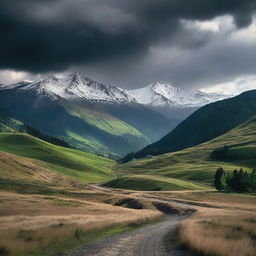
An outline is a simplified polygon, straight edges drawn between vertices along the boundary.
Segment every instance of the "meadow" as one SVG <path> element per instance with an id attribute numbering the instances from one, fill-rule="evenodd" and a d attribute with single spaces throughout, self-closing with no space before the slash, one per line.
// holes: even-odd
<path id="1" fill-rule="evenodd" d="M 38 139 L 26 134 L 20 133 L 0 133 L 0 151 L 7 152 L 19 156 L 34 160 L 37 160 L 37 164 L 42 168 L 47 169 L 61 175 L 67 176 L 79 181 L 86 182 L 105 181 L 115 177 L 114 173 L 112 172 L 111 168 L 114 163 L 112 160 L 74 149 L 66 148 L 54 145 Z"/>
<path id="2" fill-rule="evenodd" d="M 212 140 L 194 147 L 171 153 L 164 154 L 159 156 L 145 158 L 131 161 L 125 164 L 121 164 L 115 167 L 117 174 L 121 176 L 126 175 L 141 175 L 160 176 L 168 178 L 173 178 L 208 186 L 213 186 L 213 180 L 217 168 L 222 167 L 227 171 L 230 172 L 241 167 L 249 171 L 256 166 L 255 156 L 256 148 L 256 119 L 252 119 L 228 132 L 227 133 Z M 229 147 L 230 152 L 236 155 L 236 160 L 223 161 L 211 159 L 211 152 L 226 145 Z"/>
<path id="3" fill-rule="evenodd" d="M 130 175 L 128 176 L 122 176 L 112 180 L 104 184 L 104 186 L 122 189 L 126 189 L 144 191 L 156 191 L 167 190 L 165 191 L 172 190 L 211 190 L 212 188 L 208 186 L 200 184 L 201 183 L 191 182 L 174 178 L 165 177 L 154 175 Z"/>

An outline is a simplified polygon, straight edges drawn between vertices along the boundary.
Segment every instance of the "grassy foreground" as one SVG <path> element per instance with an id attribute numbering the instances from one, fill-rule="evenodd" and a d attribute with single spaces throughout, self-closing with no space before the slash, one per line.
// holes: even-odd
<path id="1" fill-rule="evenodd" d="M 208 193 L 207 195 L 200 193 L 201 194 L 181 195 L 183 197 L 192 199 L 201 203 L 208 203 L 214 208 L 198 208 L 198 213 L 193 216 L 181 224 L 179 232 L 179 238 L 180 244 L 200 255 L 233 256 L 239 256 L 243 255 L 250 256 L 254 256 L 256 249 L 256 216 L 255 212 L 256 208 L 256 196 L 234 194 Z"/>
<path id="2" fill-rule="evenodd" d="M 57 173 L 85 182 L 105 181 L 114 177 L 114 173 L 110 170 L 114 162 L 112 160 L 77 150 L 56 146 L 38 139 L 26 134 L 18 133 L 0 133 L 0 151 L 8 152 L 15 155 L 32 159 L 39 160 L 38 164 Z"/>
<path id="3" fill-rule="evenodd" d="M 3 256 L 31 256 L 56 255 L 87 244 L 102 238 L 123 232 L 147 223 L 161 219 L 163 215 L 161 212 L 152 209 L 145 209 L 137 210 L 114 206 L 103 202 L 108 198 L 109 194 L 100 193 L 92 190 L 76 190 L 66 187 L 66 195 L 59 194 L 57 189 L 55 194 L 43 195 L 45 194 L 34 194 L 31 190 L 31 194 L 17 193 L 1 190 L 0 197 L 1 204 L 0 213 L 1 222 L 0 225 L 0 255 Z M 67 190 L 71 190 L 69 196 Z M 118 194 L 116 199 L 118 201 Z"/>

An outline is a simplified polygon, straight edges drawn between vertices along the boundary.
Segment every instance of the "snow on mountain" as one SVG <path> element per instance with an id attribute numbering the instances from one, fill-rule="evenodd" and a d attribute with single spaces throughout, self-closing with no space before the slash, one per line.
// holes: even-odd
<path id="1" fill-rule="evenodd" d="M 136 101 L 123 89 L 118 87 L 116 87 L 102 84 L 92 80 L 77 73 L 72 74 L 62 78 L 58 78 L 54 76 L 50 76 L 47 78 L 36 82 L 19 84 L 8 86 L 8 89 L 16 88 L 20 90 L 23 90 L 35 92 L 39 96 L 46 96 L 54 100 L 60 98 L 64 98 L 70 100 L 85 100 L 94 102 L 96 101 L 114 103 L 128 103 Z"/>
<path id="2" fill-rule="evenodd" d="M 169 84 L 157 83 L 153 83 L 146 87 L 129 91 L 130 96 L 132 96 L 137 102 L 141 104 L 148 105 L 156 107 L 178 107 L 182 108 L 189 107 L 199 107 L 207 104 L 213 102 L 229 97 L 228 95 L 224 95 L 211 93 L 205 93 L 198 90 L 191 90 L 173 86 Z"/>
<path id="3" fill-rule="evenodd" d="M 35 93 L 40 97 L 47 97 L 53 100 L 61 98 L 69 100 L 84 100 L 92 102 L 119 103 L 137 103 L 157 107 L 184 108 L 199 107 L 215 101 L 230 97 L 225 95 L 210 93 L 205 93 L 201 91 L 185 89 L 162 83 L 153 83 L 143 88 L 132 90 L 126 90 L 118 87 L 102 84 L 90 79 L 76 72 L 65 77 L 58 78 L 53 75 L 41 80 L 33 82 L 24 81 L 13 85 L 5 86 L 0 86 L 0 90 L 11 89 L 16 89 Z"/>

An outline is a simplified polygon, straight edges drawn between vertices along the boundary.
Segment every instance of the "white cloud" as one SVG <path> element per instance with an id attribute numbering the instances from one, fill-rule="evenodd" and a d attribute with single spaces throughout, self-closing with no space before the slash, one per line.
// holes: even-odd
<path id="1" fill-rule="evenodd" d="M 229 82 L 218 84 L 205 88 L 200 89 L 205 92 L 216 93 L 222 93 L 230 95 L 237 95 L 245 91 L 253 90 L 256 89 L 256 74 L 255 76 L 241 77 Z"/>
<path id="2" fill-rule="evenodd" d="M 22 80 L 25 80 L 30 79 L 30 75 L 26 72 L 21 72 L 10 70 L 1 70 L 0 73 L 0 83 L 8 85 L 8 84 L 12 84 L 18 82 Z"/>

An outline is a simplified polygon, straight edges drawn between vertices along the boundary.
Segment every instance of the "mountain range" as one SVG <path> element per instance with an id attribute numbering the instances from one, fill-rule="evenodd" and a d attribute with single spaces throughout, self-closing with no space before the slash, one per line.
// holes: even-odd
<path id="1" fill-rule="evenodd" d="M 110 154 L 115 155 L 123 155 L 131 151 L 136 151 L 153 142 L 159 139 L 170 131 L 180 122 L 191 113 L 203 105 L 228 97 L 227 95 L 209 94 L 194 90 L 187 90 L 173 86 L 169 84 L 155 83 L 141 89 L 127 90 L 114 86 L 106 85 L 95 81 L 75 72 L 67 76 L 59 78 L 53 75 L 41 80 L 32 82 L 26 81 L 22 81 L 18 83 L 6 86 L 0 85 L 0 107 L 6 111 L 11 117 L 34 127 L 47 134 L 64 138 L 75 147 L 98 154 L 106 155 Z"/>

